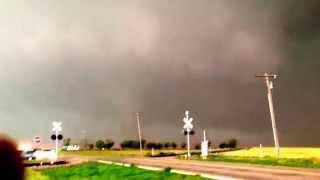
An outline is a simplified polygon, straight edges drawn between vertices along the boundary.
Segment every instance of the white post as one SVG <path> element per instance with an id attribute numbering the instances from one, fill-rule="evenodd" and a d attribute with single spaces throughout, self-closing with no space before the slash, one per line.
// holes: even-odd
<path id="1" fill-rule="evenodd" d="M 187 133 L 187 157 L 190 158 L 191 157 L 190 148 L 190 134 L 188 130 Z"/>
<path id="2" fill-rule="evenodd" d="M 139 140 L 140 148 L 140 155 L 143 156 L 142 147 L 141 131 L 140 124 L 140 114 L 138 111 L 136 114 L 138 129 Z"/>
<path id="3" fill-rule="evenodd" d="M 55 130 L 56 140 L 55 141 L 55 145 L 56 157 L 58 157 L 58 130 Z"/>
<path id="4" fill-rule="evenodd" d="M 276 124 L 275 119 L 274 109 L 273 105 L 272 94 L 273 84 L 271 80 L 270 82 L 269 76 L 266 72 L 265 74 L 266 84 L 267 84 L 268 94 L 267 93 L 268 98 L 270 113 L 272 125 L 274 140 L 275 146 L 276 156 L 279 157 L 280 151 L 278 136 Z"/>

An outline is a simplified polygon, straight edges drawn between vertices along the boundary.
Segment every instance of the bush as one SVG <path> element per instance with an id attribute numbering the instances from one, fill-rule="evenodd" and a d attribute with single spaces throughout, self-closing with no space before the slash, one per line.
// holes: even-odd
<path id="1" fill-rule="evenodd" d="M 182 142 L 180 146 L 182 148 L 186 148 L 187 145 L 186 142 Z"/>
<path id="2" fill-rule="evenodd" d="M 146 140 L 144 139 L 141 140 L 142 148 L 145 148 L 146 144 Z M 140 145 L 139 144 L 139 146 L 140 146 Z"/>
<path id="3" fill-rule="evenodd" d="M 227 143 L 225 142 L 223 142 L 219 144 L 219 148 L 236 148 L 237 146 L 237 140 L 233 138 L 234 139 L 230 139 Z"/>
<path id="4" fill-rule="evenodd" d="M 219 144 L 219 148 L 224 149 L 222 148 L 227 148 L 228 147 L 227 143 L 223 142 Z"/>
<path id="5" fill-rule="evenodd" d="M 112 140 L 107 139 L 106 141 L 105 139 L 104 148 L 109 149 L 111 149 L 113 147 L 114 143 Z"/>
<path id="6" fill-rule="evenodd" d="M 89 150 L 95 149 L 94 148 L 94 144 L 88 144 L 88 146 Z"/>
<path id="7" fill-rule="evenodd" d="M 140 144 L 139 140 L 125 140 L 120 143 L 120 144 L 122 148 L 129 148 L 138 149 L 140 148 Z"/>
<path id="8" fill-rule="evenodd" d="M 105 141 L 99 140 L 96 142 L 96 148 L 100 150 L 103 148 L 104 148 L 105 143 L 103 142 Z"/>
<path id="9" fill-rule="evenodd" d="M 148 149 L 151 149 L 156 147 L 156 143 L 154 142 L 148 142 L 146 145 Z"/>
<path id="10" fill-rule="evenodd" d="M 163 144 L 161 143 L 156 143 L 155 149 L 162 149 L 163 148 Z"/>
<path id="11" fill-rule="evenodd" d="M 164 167 L 164 172 L 170 173 L 172 168 L 170 167 L 166 167 L 165 169 Z"/>
<path id="12" fill-rule="evenodd" d="M 171 145 L 171 143 L 170 142 L 167 142 L 163 143 L 163 145 L 165 148 L 169 148 Z"/>
<path id="13" fill-rule="evenodd" d="M 176 147 L 177 149 L 177 144 L 175 142 L 171 142 L 171 147 L 175 149 Z"/>
<path id="14" fill-rule="evenodd" d="M 197 143 L 195 146 L 195 149 L 201 149 L 201 144 Z"/>
<path id="15" fill-rule="evenodd" d="M 64 146 L 68 146 L 71 145 L 71 138 L 67 138 L 63 140 L 63 144 Z"/>
<path id="16" fill-rule="evenodd" d="M 237 146 L 237 140 L 235 139 L 230 139 L 228 142 L 228 147 L 231 148 L 236 148 Z"/>
<path id="17" fill-rule="evenodd" d="M 164 145 L 163 144 L 163 143 L 152 142 L 148 142 L 146 146 L 147 146 L 148 149 L 153 149 L 151 148 L 158 149 L 162 149 Z"/>

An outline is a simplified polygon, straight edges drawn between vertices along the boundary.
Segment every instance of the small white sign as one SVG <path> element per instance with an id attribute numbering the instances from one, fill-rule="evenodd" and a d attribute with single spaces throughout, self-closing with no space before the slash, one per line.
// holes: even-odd
<path id="1" fill-rule="evenodd" d="M 80 150 L 80 146 L 78 145 L 71 145 L 67 146 L 64 146 L 64 149 L 68 151 L 76 151 Z"/>

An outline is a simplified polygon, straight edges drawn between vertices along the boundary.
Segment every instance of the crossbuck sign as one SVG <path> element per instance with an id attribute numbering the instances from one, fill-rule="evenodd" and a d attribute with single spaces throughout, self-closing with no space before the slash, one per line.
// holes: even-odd
<path id="1" fill-rule="evenodd" d="M 61 128 L 62 122 L 59 122 L 56 121 L 52 122 L 53 127 L 52 130 L 52 131 L 57 132 L 61 131 L 63 129 Z"/>
<path id="2" fill-rule="evenodd" d="M 185 112 L 185 117 L 183 119 L 184 124 L 185 122 L 183 129 L 184 127 L 184 131 L 185 129 L 187 133 L 187 151 L 188 149 L 187 157 L 189 158 L 191 157 L 190 150 L 190 133 L 193 128 L 193 127 L 192 123 L 193 119 L 192 117 L 189 117 L 190 112 L 187 109 Z"/>
<path id="3" fill-rule="evenodd" d="M 183 122 L 185 123 L 183 128 L 188 132 L 189 132 L 193 129 L 193 125 L 192 124 L 193 118 L 188 116 L 190 115 L 188 114 L 190 114 L 188 110 L 186 111 L 185 112 L 185 117 L 183 118 Z"/>

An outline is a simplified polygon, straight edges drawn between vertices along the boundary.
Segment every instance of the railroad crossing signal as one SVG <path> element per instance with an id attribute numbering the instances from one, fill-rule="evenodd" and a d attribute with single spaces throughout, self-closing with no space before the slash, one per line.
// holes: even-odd
<path id="1" fill-rule="evenodd" d="M 190 150 L 190 137 L 191 131 L 193 135 L 195 133 L 192 130 L 194 126 L 192 124 L 193 118 L 191 117 L 189 117 L 190 112 L 187 109 L 185 112 L 185 117 L 183 118 L 183 122 L 185 123 L 183 127 L 184 131 L 186 132 L 187 138 L 187 151 L 188 149 L 187 157 L 189 158 L 191 157 Z"/>
<path id="2" fill-rule="evenodd" d="M 58 141 L 63 139 L 63 137 L 60 133 L 59 135 L 59 131 L 62 131 L 62 126 L 61 128 L 62 122 L 53 121 L 52 124 L 53 126 L 52 131 L 56 132 L 54 133 L 56 134 L 51 135 L 51 139 L 54 140 L 55 140 L 55 149 L 56 155 L 58 158 Z"/>

